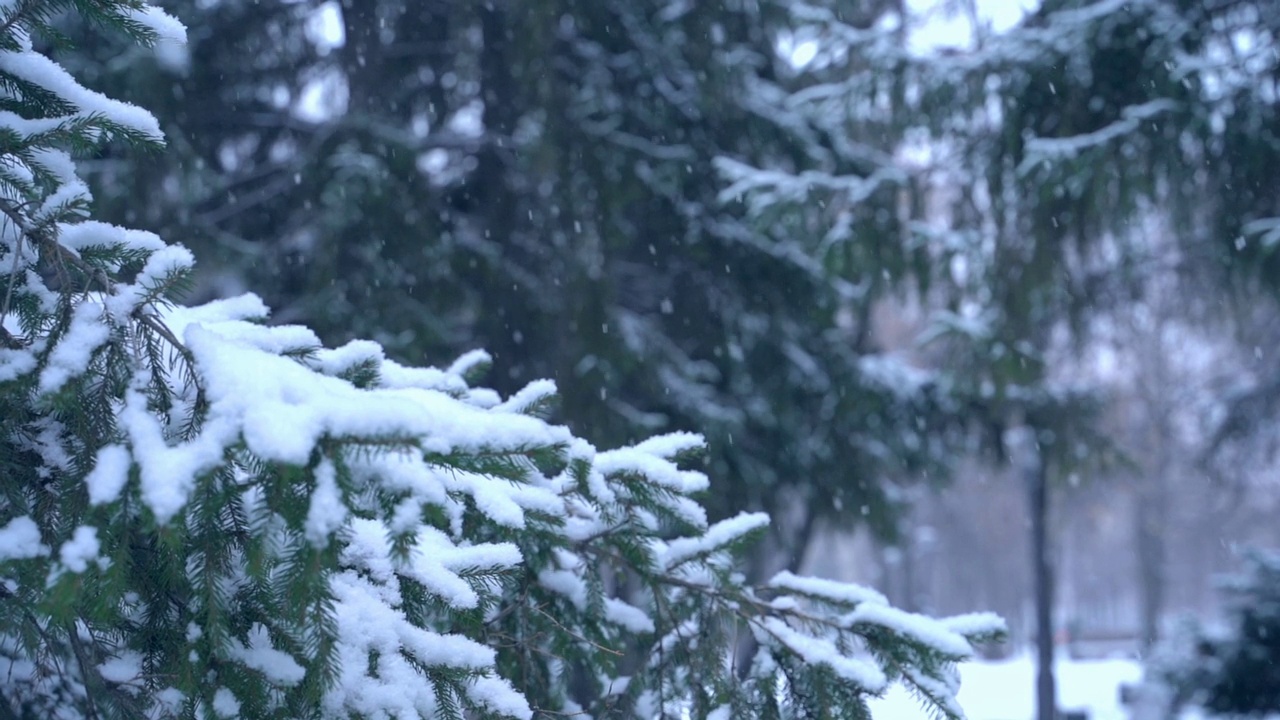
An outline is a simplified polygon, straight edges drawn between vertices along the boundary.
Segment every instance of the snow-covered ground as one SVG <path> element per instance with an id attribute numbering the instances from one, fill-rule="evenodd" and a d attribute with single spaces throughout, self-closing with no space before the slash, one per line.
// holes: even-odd
<path id="1" fill-rule="evenodd" d="M 1035 714 L 1034 661 L 1028 654 L 1007 661 L 967 663 L 961 667 L 962 685 L 958 698 L 969 720 L 1032 720 Z M 1059 706 L 1065 710 L 1088 710 L 1089 720 L 1127 720 L 1128 715 L 1119 701 L 1119 685 L 1141 679 L 1141 665 L 1129 660 L 1072 661 L 1060 659 L 1056 666 Z M 925 720 L 930 717 L 904 688 L 895 685 L 883 698 L 871 702 L 872 715 L 881 720 Z"/>

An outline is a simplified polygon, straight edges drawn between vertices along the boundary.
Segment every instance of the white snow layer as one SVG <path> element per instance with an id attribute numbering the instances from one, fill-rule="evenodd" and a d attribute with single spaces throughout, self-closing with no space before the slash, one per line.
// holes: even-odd
<path id="1" fill-rule="evenodd" d="M 135 652 L 127 651 L 102 663 L 97 666 L 100 675 L 109 682 L 120 684 L 132 683 L 142 678 L 143 674 L 143 658 L 141 654 Z"/>
<path id="2" fill-rule="evenodd" d="M 53 93 L 78 109 L 77 117 L 97 115 L 158 142 L 162 142 L 164 137 L 155 118 L 149 112 L 130 104 L 108 98 L 81 85 L 64 69 L 52 60 L 35 51 L 25 49 L 18 51 L 0 51 L 0 70 L 8 74 Z"/>
<path id="3" fill-rule="evenodd" d="M 779 618 L 767 617 L 763 623 L 764 629 L 773 641 L 781 643 L 807 662 L 825 665 L 829 667 L 840 677 L 855 684 L 873 694 L 879 694 L 887 687 L 888 679 L 883 670 L 872 661 L 848 656 L 840 651 L 832 641 L 799 632 Z"/>
<path id="4" fill-rule="evenodd" d="M 888 606 L 888 599 L 878 592 L 854 584 L 816 578 L 798 576 L 788 571 L 783 571 L 774 576 L 767 584 L 771 587 L 782 590 L 786 590 L 813 597 L 841 603 L 855 604 L 867 602 Z"/>
<path id="5" fill-rule="evenodd" d="M 26 516 L 22 516 L 13 519 L 0 529 L 0 562 L 12 559 L 28 559 L 49 554 L 49 548 L 42 543 L 39 528 L 31 518 Z"/>
<path id="6" fill-rule="evenodd" d="M 337 484 L 336 471 L 332 461 L 326 458 L 320 462 L 315 472 L 316 488 L 312 493 L 305 528 L 306 539 L 315 546 L 321 547 L 327 544 L 331 535 L 343 525 L 348 513 L 347 508 L 343 503 L 341 492 Z"/>
<path id="7" fill-rule="evenodd" d="M 110 327 L 102 319 L 103 307 L 95 303 L 85 302 L 75 307 L 67 333 L 62 336 L 48 357 L 48 363 L 40 377 L 39 390 L 41 394 L 56 392 L 69 380 L 87 369 L 92 354 L 109 339 Z"/>
<path id="8" fill-rule="evenodd" d="M 183 24 L 156 6 L 146 6 L 140 9 L 130 9 L 126 11 L 129 18 L 148 28 L 160 39 L 181 44 L 185 44 L 187 40 L 187 30 Z"/>
<path id="9" fill-rule="evenodd" d="M 117 499 L 127 482 L 132 459 L 126 447 L 114 444 L 105 446 L 98 451 L 94 467 L 86 476 L 85 480 L 91 505 L 98 505 L 111 502 Z"/>
<path id="10" fill-rule="evenodd" d="M 224 687 L 218 689 L 215 693 L 213 700 L 213 708 L 218 717 L 223 718 L 234 718 L 238 717 L 240 709 L 240 703 L 233 693 L 228 689 Z"/>
<path id="11" fill-rule="evenodd" d="M 675 539 L 669 543 L 663 555 L 663 566 L 668 569 L 676 567 L 694 558 L 724 549 L 744 536 L 769 524 L 769 516 L 763 513 L 744 513 L 712 525 L 702 536 Z"/>
<path id="12" fill-rule="evenodd" d="M 229 655 L 247 667 L 263 674 L 268 682 L 280 687 L 291 687 L 301 682 L 305 675 L 305 670 L 292 656 L 275 648 L 267 628 L 259 622 L 250 629 L 247 646 L 234 638 L 230 639 L 231 646 L 228 651 Z"/>
<path id="13" fill-rule="evenodd" d="M 81 526 L 76 528 L 71 539 L 64 543 L 59 550 L 59 558 L 65 567 L 75 573 L 81 573 L 87 570 L 90 561 L 97 561 L 100 548 L 96 527 Z"/>

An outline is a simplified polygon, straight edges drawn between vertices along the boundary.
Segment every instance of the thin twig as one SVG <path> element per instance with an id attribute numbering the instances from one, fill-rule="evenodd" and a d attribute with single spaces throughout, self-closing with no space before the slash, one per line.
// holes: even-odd
<path id="1" fill-rule="evenodd" d="M 618 657 L 622 657 L 622 652 L 611 648 L 607 648 L 584 637 L 578 634 L 561 624 L 555 617 L 548 613 L 539 606 L 532 608 L 537 612 L 549 620 L 554 625 L 562 631 L 574 638 L 593 647 L 598 650 Z"/>
<path id="2" fill-rule="evenodd" d="M 0 325 L 7 318 L 13 291 L 16 284 L 18 270 L 22 253 L 23 241 L 26 235 L 20 231 L 17 234 L 17 239 L 13 250 L 14 254 L 13 263 L 9 277 L 9 281 L 2 307 L 0 307 Z"/>
<path id="3" fill-rule="evenodd" d="M 80 669 L 81 675 L 87 685 L 101 686 L 100 676 L 92 659 L 87 657 L 85 649 L 78 636 L 77 621 L 73 621 L 67 629 L 68 640 Z M 97 704 L 93 698 L 93 693 L 86 693 L 88 716 L 91 720 L 96 720 L 100 715 L 97 708 Z"/>

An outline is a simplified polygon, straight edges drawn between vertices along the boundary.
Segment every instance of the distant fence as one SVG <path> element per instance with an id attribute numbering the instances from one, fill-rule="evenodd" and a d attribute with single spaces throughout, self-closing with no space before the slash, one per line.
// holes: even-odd
<path id="1" fill-rule="evenodd" d="M 1139 632 L 1131 630 L 1106 629 L 1082 627 L 1075 625 L 1067 629 L 1059 638 L 1060 644 L 1064 644 L 1069 658 L 1076 660 L 1106 659 L 1117 658 L 1136 659 L 1140 657 L 1142 647 L 1141 636 Z"/>

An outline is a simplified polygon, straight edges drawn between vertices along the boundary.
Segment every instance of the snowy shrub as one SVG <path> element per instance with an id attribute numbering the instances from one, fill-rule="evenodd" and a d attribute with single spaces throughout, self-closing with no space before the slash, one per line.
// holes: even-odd
<path id="1" fill-rule="evenodd" d="M 900 612 L 872 590 L 784 573 L 750 588 L 734 570 L 734 560 L 768 520 L 749 514 L 711 525 L 695 497 L 709 481 L 687 465 L 702 445 L 697 435 L 673 434 L 603 453 L 543 418 L 556 388 L 541 381 L 506 399 L 472 384 L 489 360 L 482 352 L 467 354 L 446 369 L 410 368 L 391 361 L 370 341 L 327 350 L 305 327 L 263 325 L 268 310 L 251 294 L 190 308 L 176 302 L 194 263 L 187 251 L 153 236 L 88 220 L 89 195 L 71 158 L 109 140 L 158 149 L 163 137 L 150 114 L 84 88 L 40 50 L 59 38 L 47 23 L 70 10 L 147 44 L 184 37 L 180 24 L 138 0 L 0 0 L 0 211 L 0 261 L 6 273 L 0 359 L 0 718 L 379 718 L 548 717 L 582 712 L 597 717 L 867 717 L 866 698 L 902 681 L 945 717 L 959 717 L 955 663 L 972 655 L 971 640 L 1001 633 L 1001 621 L 987 614 L 935 620 Z M 753 660 L 738 668 L 735 650 L 748 633 L 759 642 Z"/>
<path id="2" fill-rule="evenodd" d="M 1245 568 L 1241 574 L 1226 579 L 1220 587 L 1225 596 L 1226 622 L 1222 627 L 1205 626 L 1191 622 L 1185 623 L 1157 650 L 1147 669 L 1146 701 L 1159 707 L 1145 712 L 1146 717 L 1173 717 L 1185 707 L 1193 706 L 1219 717 L 1271 717 L 1280 712 L 1280 555 L 1252 551 L 1244 554 Z"/>

